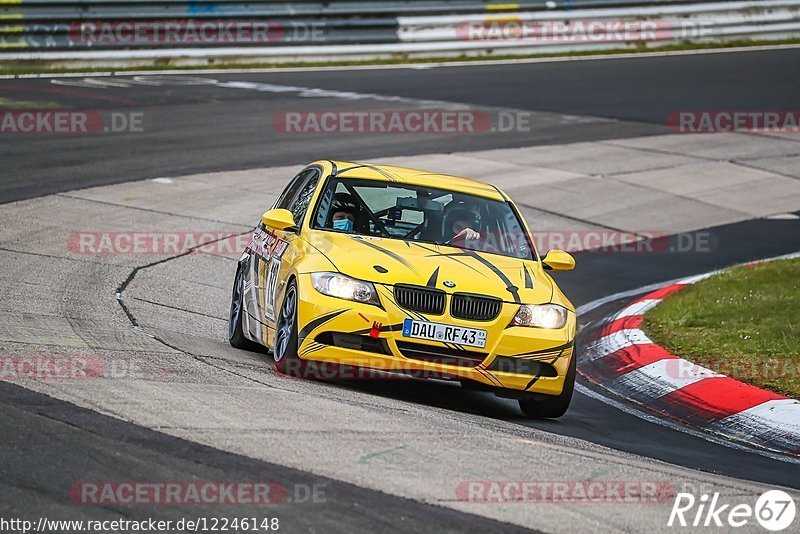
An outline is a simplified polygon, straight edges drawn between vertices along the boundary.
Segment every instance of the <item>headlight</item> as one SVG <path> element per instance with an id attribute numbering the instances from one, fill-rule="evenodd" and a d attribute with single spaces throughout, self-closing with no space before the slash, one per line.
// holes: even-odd
<path id="1" fill-rule="evenodd" d="M 561 306 L 550 304 L 544 305 L 521 305 L 511 324 L 515 326 L 524 326 L 553 329 L 557 329 L 561 328 L 565 325 L 568 313 L 567 309 Z"/>
<path id="2" fill-rule="evenodd" d="M 322 272 L 320 273 L 312 273 L 312 282 L 315 289 L 321 293 L 333 297 L 365 303 L 376 305 L 380 305 L 375 287 L 372 283 L 351 278 L 340 273 Z"/>

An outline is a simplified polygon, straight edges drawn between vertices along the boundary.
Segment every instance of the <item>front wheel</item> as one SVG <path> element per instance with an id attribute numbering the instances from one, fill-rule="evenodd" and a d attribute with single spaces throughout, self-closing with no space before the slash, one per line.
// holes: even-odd
<path id="1" fill-rule="evenodd" d="M 278 372 L 292 376 L 301 376 L 303 372 L 303 361 L 297 356 L 298 344 L 297 313 L 298 301 L 296 281 L 292 280 L 287 288 L 279 314 L 277 319 L 273 355 Z"/>
<path id="2" fill-rule="evenodd" d="M 571 360 L 565 380 L 564 387 L 560 395 L 541 400 L 533 396 L 519 399 L 519 404 L 521 409 L 526 416 L 533 418 L 559 418 L 565 414 L 570 404 L 574 389 L 576 370 L 576 354 L 572 354 Z"/>

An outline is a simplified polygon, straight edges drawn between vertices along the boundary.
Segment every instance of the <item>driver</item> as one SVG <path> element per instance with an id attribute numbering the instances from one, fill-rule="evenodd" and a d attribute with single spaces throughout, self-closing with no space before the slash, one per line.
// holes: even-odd
<path id="1" fill-rule="evenodd" d="M 331 228 L 349 233 L 354 232 L 354 224 L 359 211 L 357 203 L 353 200 L 352 196 L 346 193 L 337 193 L 334 197 L 332 208 Z"/>
<path id="2" fill-rule="evenodd" d="M 480 221 L 477 215 L 466 209 L 459 208 L 452 211 L 448 216 L 448 223 L 445 228 L 452 236 L 447 243 L 452 243 L 479 240 L 481 236 L 478 230 L 480 227 Z"/>

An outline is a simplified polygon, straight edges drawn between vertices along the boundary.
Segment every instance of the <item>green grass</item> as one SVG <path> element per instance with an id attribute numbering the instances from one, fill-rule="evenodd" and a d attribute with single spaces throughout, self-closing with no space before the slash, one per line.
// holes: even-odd
<path id="1" fill-rule="evenodd" d="M 37 101 L 17 100 L 8 98 L 0 97 L 0 108 L 29 109 L 51 109 L 60 107 L 58 103 L 46 101 Z"/>
<path id="2" fill-rule="evenodd" d="M 671 296 L 645 315 L 643 329 L 651 339 L 674 354 L 742 381 L 800 399 L 800 259 L 777 261 L 752 267 L 738 267 L 685 288 Z"/>
<path id="3" fill-rule="evenodd" d="M 70 68 L 51 65 L 49 61 L 26 64 L 0 63 L 0 74 L 4 75 L 45 73 L 50 74 L 77 72 L 108 72 L 177 70 L 220 69 L 247 69 L 342 66 L 394 65 L 419 64 L 442 62 L 461 62 L 542 58 L 563 58 L 603 55 L 611 55 L 637 53 L 644 54 L 671 51 L 682 51 L 701 50 L 800 44 L 800 39 L 786 39 L 782 40 L 740 40 L 721 43 L 695 43 L 687 42 L 679 44 L 649 47 L 645 46 L 612 50 L 579 51 L 573 52 L 519 55 L 511 54 L 488 54 L 475 56 L 439 57 L 424 58 L 401 56 L 390 59 L 299 62 L 255 63 L 227 63 L 223 60 L 217 61 L 211 60 L 206 65 L 188 66 L 176 66 L 171 64 L 168 58 L 156 59 L 154 65 L 117 68 L 102 67 Z"/>

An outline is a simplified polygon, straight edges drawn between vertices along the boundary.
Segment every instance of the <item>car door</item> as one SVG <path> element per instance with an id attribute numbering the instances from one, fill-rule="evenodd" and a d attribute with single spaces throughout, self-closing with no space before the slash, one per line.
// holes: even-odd
<path id="1" fill-rule="evenodd" d="M 250 331 L 253 336 L 257 336 L 263 344 L 271 347 L 277 310 L 286 286 L 288 274 L 297 258 L 297 252 L 294 247 L 299 235 L 293 231 L 274 231 L 268 229 L 260 222 L 248 247 L 248 278 L 245 285 L 246 309 L 251 310 L 255 321 Z M 298 227 L 302 226 L 302 222 L 307 214 L 311 200 L 318 184 L 321 173 L 319 167 L 313 167 L 304 170 L 293 179 L 279 197 L 273 207 L 287 209 L 292 212 Z"/>

